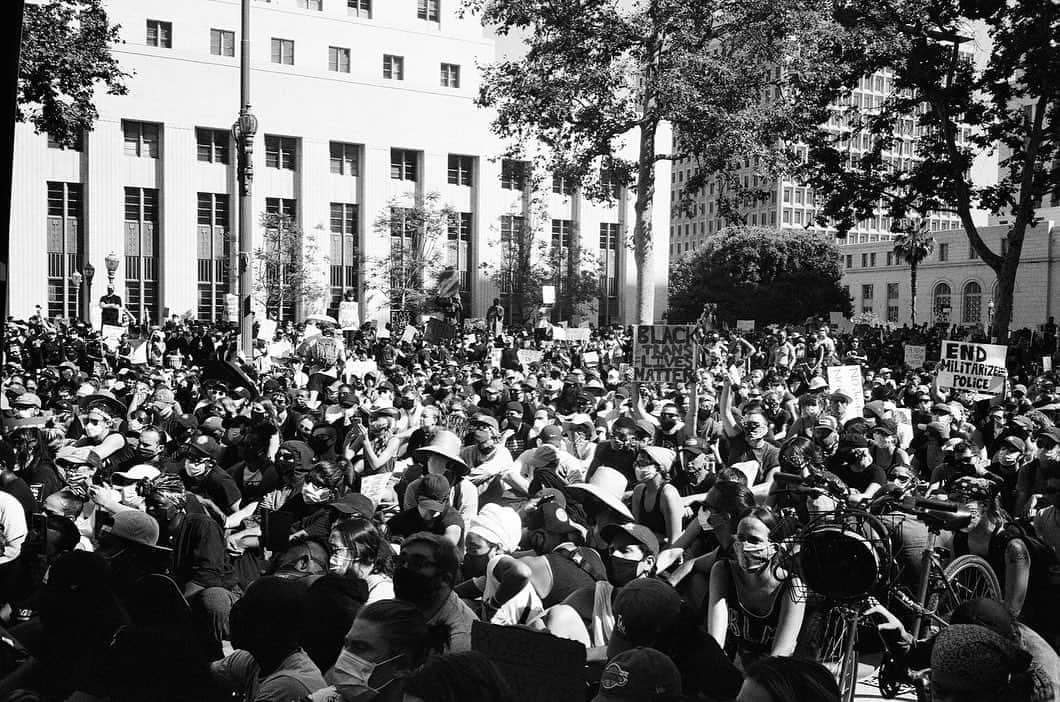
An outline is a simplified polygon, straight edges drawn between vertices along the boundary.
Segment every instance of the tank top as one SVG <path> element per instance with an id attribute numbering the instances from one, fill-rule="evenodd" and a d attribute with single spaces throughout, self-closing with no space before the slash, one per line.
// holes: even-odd
<path id="1" fill-rule="evenodd" d="M 665 518 L 662 508 L 662 496 L 663 490 L 661 486 L 657 493 L 654 506 L 650 511 L 646 509 L 645 505 L 647 489 L 646 487 L 640 491 L 637 513 L 637 522 L 647 527 L 658 536 L 665 536 L 667 532 Z"/>
<path id="2" fill-rule="evenodd" d="M 571 560 L 569 556 L 559 553 L 549 553 L 544 556 L 552 571 L 552 587 L 547 596 L 543 598 L 543 604 L 547 608 L 560 603 L 575 591 L 581 588 L 593 585 L 595 581 L 591 575 Z"/>
<path id="3" fill-rule="evenodd" d="M 734 653 L 738 654 L 742 665 L 745 669 L 753 661 L 769 655 L 773 645 L 780 614 L 783 597 L 789 596 L 790 584 L 784 583 L 773 593 L 770 609 L 763 615 L 754 614 L 745 607 L 740 600 L 733 570 L 735 566 L 730 563 L 728 569 L 729 588 L 725 598 L 728 604 L 729 621 L 728 626 L 729 635 L 733 637 L 735 646 Z"/>

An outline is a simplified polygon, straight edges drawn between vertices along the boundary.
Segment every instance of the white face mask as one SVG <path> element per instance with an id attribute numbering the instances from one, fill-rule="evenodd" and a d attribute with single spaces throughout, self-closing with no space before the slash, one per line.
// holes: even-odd
<path id="1" fill-rule="evenodd" d="M 740 568 L 748 572 L 758 572 L 769 565 L 775 552 L 774 544 L 770 543 L 751 544 L 740 541 L 735 541 L 734 548 L 737 564 Z"/>
<path id="2" fill-rule="evenodd" d="M 309 483 L 304 483 L 302 490 L 302 495 L 305 502 L 311 504 L 318 504 L 324 502 L 327 498 L 330 491 L 324 487 L 318 487 Z"/>
<path id="3" fill-rule="evenodd" d="M 379 687 L 372 688 L 368 684 L 376 670 L 390 664 L 401 658 L 402 654 L 377 663 L 369 661 L 345 649 L 340 654 L 332 668 L 325 676 L 326 682 L 339 688 L 346 686 L 361 686 L 378 692 L 387 686 L 393 680 L 378 680 L 374 683 Z"/>
<path id="4" fill-rule="evenodd" d="M 329 561 L 329 571 L 332 573 L 341 575 L 346 574 L 350 566 L 350 558 L 347 554 L 335 553 L 330 556 Z"/>

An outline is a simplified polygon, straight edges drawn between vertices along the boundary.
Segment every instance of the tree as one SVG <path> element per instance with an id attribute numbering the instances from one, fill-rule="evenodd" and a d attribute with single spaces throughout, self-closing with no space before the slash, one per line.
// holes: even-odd
<path id="1" fill-rule="evenodd" d="M 74 146 L 84 133 L 92 128 L 99 115 L 94 103 L 95 90 L 102 85 L 110 95 L 126 95 L 124 80 L 128 77 L 112 54 L 112 47 L 119 42 L 119 26 L 110 24 L 102 0 L 48 0 L 42 3 L 25 5 L 16 106 L 16 120 L 33 124 L 36 133 L 45 132 L 62 146 Z"/>
<path id="2" fill-rule="evenodd" d="M 886 68 L 893 72 L 894 92 L 878 107 L 849 106 L 842 112 L 840 130 L 819 129 L 808 135 L 809 158 L 801 173 L 824 201 L 821 220 L 834 219 L 841 230 L 872 214 L 880 203 L 894 222 L 916 213 L 956 212 L 974 251 L 997 275 L 995 335 L 1005 338 L 1011 321 L 1013 293 L 1025 235 L 1038 220 L 1036 212 L 1045 198 L 1060 194 L 1060 51 L 1056 37 L 1060 7 L 1054 0 L 1022 0 L 1018 2 L 963 0 L 881 0 L 871 3 L 845 2 L 836 15 L 847 31 L 824 38 L 831 53 L 845 57 L 838 64 L 834 91 L 810 91 L 806 100 L 825 122 L 831 112 L 826 103 L 847 93 L 838 86 L 854 86 L 859 77 Z M 1012 216 L 1000 253 L 985 243 L 971 213 L 975 207 Z M 974 156 L 986 152 L 999 153 L 999 182 L 979 187 L 970 177 Z M 983 27 L 991 45 L 989 55 L 976 62 L 960 47 L 978 26 Z M 894 147 L 911 128 L 920 133 L 917 158 L 900 158 Z M 853 142 L 864 137 L 870 144 L 865 153 L 850 153 Z"/>
<path id="3" fill-rule="evenodd" d="M 894 239 L 893 252 L 898 259 L 909 265 L 910 269 L 911 301 L 911 322 L 914 327 L 917 321 L 916 312 L 917 284 L 917 267 L 933 252 L 935 245 L 935 239 L 928 234 L 927 222 L 922 221 L 919 225 L 912 225 L 905 234 L 900 235 Z"/>
<path id="4" fill-rule="evenodd" d="M 405 207 L 405 200 L 394 198 L 378 216 L 373 226 L 374 235 L 390 240 L 390 256 L 370 258 L 366 262 L 366 274 L 368 286 L 384 292 L 393 311 L 406 312 L 412 320 L 432 308 L 431 302 L 439 274 L 444 270 L 443 247 L 451 227 L 456 226 L 456 212 L 442 201 L 438 193 L 432 192 L 415 199 L 412 207 Z"/>
<path id="5" fill-rule="evenodd" d="M 654 321 L 652 209 L 655 189 L 654 168 L 658 161 L 694 157 L 694 176 L 682 182 L 688 196 L 703 189 L 715 173 L 733 169 L 738 159 L 758 157 L 773 162 L 776 140 L 799 133 L 807 113 L 799 103 L 779 97 L 790 73 L 769 70 L 782 62 L 807 82 L 819 73 L 815 42 L 805 42 L 805 36 L 822 37 L 830 32 L 830 3 L 807 0 L 795 3 L 784 0 L 644 0 L 622 4 L 607 0 L 465 0 L 465 6 L 481 14 L 483 23 L 505 33 L 516 29 L 526 36 L 527 52 L 521 57 L 502 60 L 484 68 L 478 103 L 497 111 L 492 130 L 515 145 L 509 153 L 518 154 L 529 142 L 544 145 L 548 167 L 559 176 L 582 184 L 585 194 L 595 199 L 610 199 L 613 185 L 636 184 L 632 243 L 637 272 L 637 317 L 641 324 Z M 673 144 L 657 144 L 661 128 L 668 123 L 674 128 Z M 633 158 L 620 157 L 628 140 L 636 143 Z"/>
<path id="6" fill-rule="evenodd" d="M 672 264 L 670 276 L 670 322 L 692 322 L 698 319 L 707 303 L 716 303 L 716 319 L 732 324 L 736 319 L 754 319 L 759 325 L 771 323 L 802 323 L 806 318 L 838 311 L 848 316 L 851 308 L 849 296 L 840 285 L 841 275 L 839 250 L 837 245 L 810 231 L 784 231 L 753 227 L 725 229 L 716 236 L 708 239 L 705 246 L 690 252 Z"/>
<path id="7" fill-rule="evenodd" d="M 309 302 L 322 300 L 326 290 L 319 270 L 317 248 L 314 241 L 305 237 L 295 222 L 285 214 L 266 213 L 261 216 L 261 225 L 264 230 L 262 245 L 253 250 L 252 269 L 252 296 L 258 304 L 264 307 L 269 317 L 278 320 L 293 320 L 295 312 L 295 304 L 300 301 Z"/>

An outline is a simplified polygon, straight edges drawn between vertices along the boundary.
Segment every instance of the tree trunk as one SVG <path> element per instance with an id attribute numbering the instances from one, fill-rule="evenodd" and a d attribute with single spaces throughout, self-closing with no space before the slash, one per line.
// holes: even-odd
<path id="1" fill-rule="evenodd" d="M 1006 344 L 1010 325 L 1012 320 L 1014 291 L 1019 261 L 1018 255 L 1013 257 L 1011 249 L 1003 261 L 1000 271 L 995 271 L 997 278 L 997 283 L 995 305 L 995 312 L 989 336 L 997 338 L 997 343 Z M 1017 250 L 1021 249 L 1021 245 Z"/>
<path id="2" fill-rule="evenodd" d="M 655 140 L 657 124 L 654 120 L 646 120 L 641 126 L 638 160 L 638 173 L 634 211 L 634 229 L 633 234 L 634 256 L 637 271 L 636 286 L 637 313 L 636 320 L 638 324 L 654 324 L 654 309 L 655 295 L 653 238 L 651 221 L 652 215 L 652 202 L 654 194 L 654 166 Z"/>
<path id="3" fill-rule="evenodd" d="M 915 327 L 917 322 L 916 302 L 917 294 L 917 266 L 914 262 L 910 267 L 911 295 L 911 326 Z"/>

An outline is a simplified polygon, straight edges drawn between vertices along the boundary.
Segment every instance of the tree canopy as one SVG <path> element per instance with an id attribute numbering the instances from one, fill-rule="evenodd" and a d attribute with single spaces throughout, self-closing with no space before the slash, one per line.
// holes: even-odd
<path id="1" fill-rule="evenodd" d="M 726 229 L 707 240 L 706 245 L 688 253 L 672 264 L 670 275 L 670 322 L 691 322 L 699 317 L 706 303 L 717 304 L 717 318 L 731 324 L 738 319 L 754 319 L 760 325 L 771 323 L 802 323 L 807 317 L 824 316 L 835 310 L 849 316 L 851 307 L 849 296 L 840 285 L 841 275 L 839 247 L 833 242 L 811 231 L 785 231 L 753 227 Z"/>
<path id="2" fill-rule="evenodd" d="M 26 4 L 24 16 L 16 107 L 16 120 L 31 123 L 38 133 L 47 133 L 61 146 L 72 146 L 78 142 L 84 132 L 90 130 L 98 117 L 94 101 L 96 88 L 103 86 L 108 94 L 123 95 L 128 93 L 123 81 L 129 75 L 122 70 L 112 52 L 113 46 L 119 42 L 119 26 L 110 24 L 102 0 L 48 0 L 38 4 Z"/>

